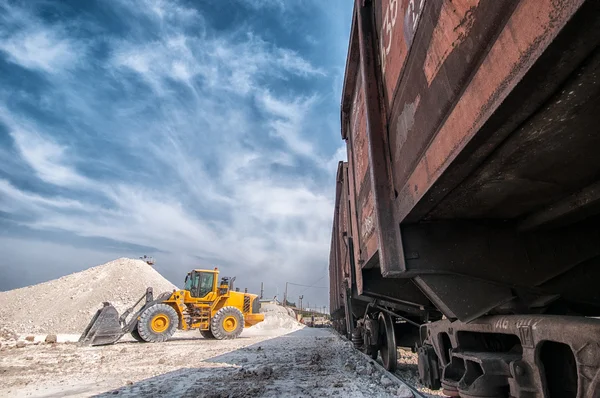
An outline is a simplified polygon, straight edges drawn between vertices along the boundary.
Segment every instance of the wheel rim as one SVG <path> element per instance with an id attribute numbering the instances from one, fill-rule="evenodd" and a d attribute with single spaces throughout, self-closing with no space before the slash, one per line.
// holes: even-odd
<path id="1" fill-rule="evenodd" d="M 157 333 L 161 333 L 165 331 L 169 328 L 170 322 L 169 318 L 167 315 L 163 314 L 157 314 L 152 318 L 151 323 L 151 328 L 153 332 Z"/>
<path id="2" fill-rule="evenodd" d="M 391 371 L 395 370 L 397 363 L 396 341 L 394 332 L 393 321 L 390 315 L 382 313 L 379 316 L 379 321 L 381 336 L 381 341 L 380 350 L 382 361 L 386 370 Z"/>
<path id="3" fill-rule="evenodd" d="M 227 316 L 223 321 L 223 329 L 227 332 L 233 332 L 237 327 L 237 320 L 236 318 L 232 316 Z"/>

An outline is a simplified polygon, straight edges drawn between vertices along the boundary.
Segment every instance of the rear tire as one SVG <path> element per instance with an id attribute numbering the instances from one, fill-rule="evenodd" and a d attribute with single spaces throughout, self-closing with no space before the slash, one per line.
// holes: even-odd
<path id="1" fill-rule="evenodd" d="M 211 330 L 200 330 L 200 332 L 203 338 L 208 339 L 215 339 L 215 337 L 212 332 Z"/>
<path id="2" fill-rule="evenodd" d="M 219 340 L 228 339 L 235 339 L 240 335 L 244 327 L 244 317 L 241 311 L 234 307 L 222 307 L 211 320 L 211 325 L 210 329 L 214 337 Z"/>
<path id="3" fill-rule="evenodd" d="M 163 342 L 170 338 L 174 333 L 178 326 L 179 321 L 177 313 L 171 306 L 164 304 L 155 304 L 143 311 L 137 325 L 137 330 L 141 338 L 147 342 Z"/>

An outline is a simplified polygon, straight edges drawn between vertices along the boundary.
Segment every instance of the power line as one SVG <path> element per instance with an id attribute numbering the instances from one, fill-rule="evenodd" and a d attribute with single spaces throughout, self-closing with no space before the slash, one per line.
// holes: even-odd
<path id="1" fill-rule="evenodd" d="M 298 284 L 296 283 L 288 282 L 289 285 L 302 286 L 302 287 L 313 288 L 319 288 L 326 289 L 329 287 L 323 287 L 310 285 Z"/>
<path id="2" fill-rule="evenodd" d="M 328 273 L 327 273 L 320 278 L 314 282 L 313 283 L 312 285 L 316 284 L 318 282 L 323 279 L 327 276 L 328 276 Z M 311 287 L 308 287 L 306 288 L 299 293 L 300 294 L 301 294 L 310 288 Z"/>

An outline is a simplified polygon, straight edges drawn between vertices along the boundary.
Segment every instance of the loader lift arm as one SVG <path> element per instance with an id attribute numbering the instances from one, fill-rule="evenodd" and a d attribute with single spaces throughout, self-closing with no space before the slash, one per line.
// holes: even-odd
<path id="1" fill-rule="evenodd" d="M 152 287 L 148 287 L 145 293 L 134 305 L 129 308 L 119 317 L 116 308 L 107 302 L 104 302 L 102 308 L 98 310 L 82 334 L 78 342 L 83 345 L 105 345 L 112 344 L 119 340 L 124 334 L 132 332 L 136 326 L 139 315 L 147 308 L 159 300 L 154 300 Z M 136 311 L 129 321 L 126 319 L 134 312 L 135 308 L 145 299 L 145 303 L 140 309 Z"/>

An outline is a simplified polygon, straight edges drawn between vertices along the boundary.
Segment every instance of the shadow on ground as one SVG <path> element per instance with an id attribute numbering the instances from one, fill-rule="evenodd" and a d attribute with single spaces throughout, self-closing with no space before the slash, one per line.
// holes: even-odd
<path id="1" fill-rule="evenodd" d="M 385 389 L 373 384 L 373 379 L 367 377 L 362 381 L 354 371 L 344 370 L 344 364 L 351 358 L 354 362 L 358 359 L 346 343 L 327 329 L 316 329 L 306 328 L 264 341 L 195 363 L 186 363 L 186 357 L 181 358 L 182 366 L 188 367 L 143 380 L 95 396 L 100 397 L 129 396 L 158 397 L 250 397 L 261 396 L 265 397 L 294 396 L 311 397 L 350 396 L 389 396 Z"/>

